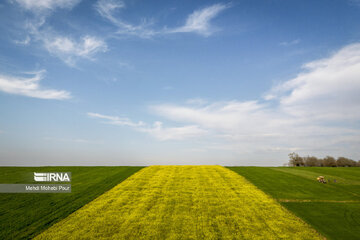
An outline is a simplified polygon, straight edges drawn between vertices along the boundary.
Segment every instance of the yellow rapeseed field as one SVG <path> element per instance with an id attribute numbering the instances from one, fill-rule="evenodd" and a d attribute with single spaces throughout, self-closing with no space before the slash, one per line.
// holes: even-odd
<path id="1" fill-rule="evenodd" d="M 141 170 L 126 180 L 39 235 L 34 239 L 137 239 L 268 239 L 324 239 L 315 230 L 285 209 L 275 201 L 235 172 L 220 166 L 151 166 Z"/>

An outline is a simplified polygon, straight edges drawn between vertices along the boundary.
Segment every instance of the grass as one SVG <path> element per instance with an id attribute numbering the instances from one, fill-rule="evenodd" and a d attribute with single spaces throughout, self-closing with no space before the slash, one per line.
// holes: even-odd
<path id="1" fill-rule="evenodd" d="M 217 166 L 152 166 L 143 169 L 112 189 L 40 234 L 34 239 L 160 239 L 315 239 L 323 239 L 317 232 L 241 176 L 223 167 Z"/>
<path id="2" fill-rule="evenodd" d="M 360 233 L 360 168 L 342 168 L 308 167 L 291 168 L 285 167 L 272 168 L 258 167 L 230 167 L 228 168 L 240 174 L 266 193 L 277 199 L 284 206 L 313 226 L 326 237 L 330 239 L 344 239 L 351 240 L 359 239 Z M 320 175 L 324 176 L 326 180 L 331 179 L 327 184 L 318 183 L 315 178 Z"/>
<path id="3" fill-rule="evenodd" d="M 50 172 L 54 171 L 63 172 L 72 172 L 72 193 L 11 193 L 0 193 L 0 239 L 28 239 L 33 237 L 86 204 L 113 187 L 137 171 L 142 167 L 0 167 L 0 183 L 29 183 L 33 182 L 33 172 Z"/>
<path id="4" fill-rule="evenodd" d="M 324 234 L 330 239 L 344 239 L 348 240 L 353 239 L 359 239 L 360 233 L 360 203 L 351 203 L 311 202 L 300 203 L 291 202 L 285 203 L 286 207 L 312 225 L 317 229 L 323 230 Z"/>

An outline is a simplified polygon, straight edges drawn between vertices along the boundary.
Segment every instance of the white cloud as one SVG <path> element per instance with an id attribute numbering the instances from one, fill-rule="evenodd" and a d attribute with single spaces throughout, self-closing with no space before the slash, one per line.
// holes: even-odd
<path id="1" fill-rule="evenodd" d="M 43 78 L 44 70 L 27 74 L 32 76 L 30 77 L 23 77 L 3 76 L 5 75 L 0 76 L 0 91 L 12 94 L 20 95 L 37 98 L 44 99 L 54 99 L 61 100 L 71 98 L 71 94 L 68 92 L 63 90 L 45 89 L 41 87 L 39 83 Z"/>
<path id="2" fill-rule="evenodd" d="M 304 71 L 296 77 L 273 88 L 269 93 L 269 95 L 280 100 L 281 108 L 285 111 L 297 117 L 331 121 L 360 119 L 360 48 L 360 43 L 348 45 L 329 57 L 308 63 L 303 66 Z"/>
<path id="3" fill-rule="evenodd" d="M 158 33 L 153 30 L 148 28 L 153 23 L 150 21 L 143 20 L 141 24 L 135 25 L 128 23 L 115 16 L 116 11 L 125 8 L 125 4 L 123 1 L 111 0 L 100 0 L 95 4 L 95 8 L 100 15 L 109 21 L 113 24 L 118 27 L 117 34 L 124 34 L 133 35 L 144 38 L 148 38 Z"/>
<path id="4" fill-rule="evenodd" d="M 29 34 L 24 41 L 15 41 L 16 44 L 27 45 L 33 40 L 42 43 L 44 47 L 48 52 L 64 61 L 67 65 L 74 66 L 80 58 L 84 58 L 92 60 L 94 55 L 97 53 L 107 51 L 107 44 L 100 38 L 93 36 L 89 36 L 87 35 L 78 40 L 65 36 L 59 34 L 52 30 L 47 23 L 47 18 L 51 15 L 53 10 L 60 9 L 71 9 L 82 0 L 15 0 L 22 8 L 37 13 L 26 21 L 25 28 Z"/>
<path id="5" fill-rule="evenodd" d="M 214 18 L 221 12 L 227 8 L 228 8 L 228 5 L 222 4 L 214 4 L 214 5 L 195 11 L 191 14 L 188 17 L 185 23 L 185 25 L 174 29 L 171 29 L 167 32 L 171 33 L 184 32 L 192 32 L 200 34 L 204 36 L 208 36 L 215 32 L 215 29 L 211 26 L 210 21 Z"/>
<path id="6" fill-rule="evenodd" d="M 40 42 L 49 53 L 59 58 L 69 65 L 72 66 L 76 65 L 77 61 L 80 59 L 94 60 L 94 55 L 100 52 L 106 52 L 108 49 L 106 42 L 102 39 L 98 37 L 86 35 L 79 39 L 70 38 L 70 37 L 61 35 L 55 32 L 50 28 L 42 26 L 45 24 L 45 17 L 40 17 L 36 19 L 31 21 L 27 21 L 25 28 L 27 29 L 29 34 L 34 42 Z M 30 37 L 25 41 L 29 41 L 23 43 L 27 43 L 31 41 Z"/>
<path id="7" fill-rule="evenodd" d="M 287 47 L 285 46 L 289 46 L 296 45 L 300 43 L 300 39 L 294 39 L 296 40 L 288 41 L 280 42 L 279 45 Z"/>
<path id="8" fill-rule="evenodd" d="M 208 103 L 208 101 L 204 99 L 200 98 L 191 98 L 193 99 L 189 99 L 185 102 L 188 104 L 193 105 L 204 105 Z"/>
<path id="9" fill-rule="evenodd" d="M 145 125 L 144 123 L 140 121 L 136 123 L 127 118 L 122 118 L 115 116 L 101 115 L 103 114 L 93 113 L 90 112 L 86 114 L 90 117 L 106 120 L 108 121 L 105 123 L 109 124 L 123 126 L 136 127 L 140 127 Z"/>
<path id="10" fill-rule="evenodd" d="M 156 138 L 162 141 L 169 140 L 181 140 L 198 137 L 202 136 L 208 132 L 204 130 L 195 125 L 190 125 L 179 127 L 168 127 L 164 128 L 162 122 L 158 121 L 154 123 L 152 127 L 144 128 L 139 128 L 138 131 L 145 132 L 150 134 Z"/>
<path id="11" fill-rule="evenodd" d="M 19 45 L 28 45 L 30 43 L 31 39 L 29 36 L 26 36 L 26 38 L 22 40 L 15 40 L 14 42 Z"/>
<path id="12" fill-rule="evenodd" d="M 291 149 L 297 149 L 307 154 L 314 152 L 342 154 L 355 155 L 354 150 L 359 143 L 360 135 L 359 123 L 360 117 L 360 44 L 352 44 L 341 49 L 329 57 L 305 64 L 304 69 L 298 76 L 283 83 L 271 89 L 267 98 L 274 101 L 236 101 L 215 102 L 198 105 L 182 104 L 178 105 L 170 104 L 161 104 L 150 107 L 153 113 L 180 124 L 188 124 L 195 125 L 213 134 L 211 138 L 214 142 L 223 142 L 215 145 L 217 149 L 226 149 L 241 153 L 248 152 L 253 154 L 270 151 L 291 151 Z M 211 148 L 212 144 L 208 144 L 207 148 Z"/>
<path id="13" fill-rule="evenodd" d="M 221 12 L 225 9 L 229 7 L 229 5 L 221 4 L 215 4 L 211 6 L 195 11 L 189 15 L 184 25 L 180 27 L 160 30 L 155 30 L 149 27 L 153 26 L 153 21 L 143 19 L 141 23 L 137 25 L 132 24 L 127 22 L 116 16 L 116 12 L 127 7 L 123 1 L 115 0 L 100 0 L 95 4 L 95 8 L 101 16 L 109 21 L 113 24 L 118 27 L 118 34 L 132 35 L 144 38 L 149 38 L 156 35 L 163 34 L 193 32 L 204 36 L 208 36 L 214 33 L 217 30 L 211 26 L 210 21 L 214 18 Z"/>
<path id="14" fill-rule="evenodd" d="M 100 0 L 95 4 L 95 8 L 101 16 L 105 18 L 115 24 L 126 28 L 133 28 L 129 25 L 122 26 L 125 25 L 116 18 L 113 15 L 115 10 L 125 8 L 125 4 L 123 1 L 109 0 Z"/>
<path id="15" fill-rule="evenodd" d="M 250 102 L 233 101 L 229 102 L 217 102 L 200 107 L 196 106 L 170 105 L 159 105 L 151 107 L 154 113 L 180 124 L 186 124 L 198 126 L 199 129 L 203 129 L 212 134 L 203 141 L 216 143 L 215 147 L 211 144 L 207 144 L 206 149 L 215 148 L 221 150 L 233 151 L 235 153 L 247 153 L 256 154 L 260 151 L 265 152 L 276 149 L 285 151 L 284 155 L 293 149 L 301 149 L 307 154 L 313 150 L 327 149 L 328 153 L 334 150 L 334 144 L 341 141 L 345 137 L 353 144 L 357 144 L 356 139 L 360 139 L 360 130 L 350 126 L 344 126 L 328 125 L 321 122 L 314 122 L 313 119 L 299 118 L 278 108 L 273 108 L 268 105 L 257 102 Z"/>
<path id="16" fill-rule="evenodd" d="M 67 37 L 59 36 L 49 37 L 44 39 L 45 48 L 52 54 L 60 58 L 70 65 L 74 65 L 78 58 L 83 58 L 92 59 L 93 55 L 99 52 L 103 52 L 107 51 L 107 47 L 106 43 L 102 40 L 91 36 L 87 36 L 83 37 L 80 41 L 76 41 Z"/>
<path id="17" fill-rule="evenodd" d="M 70 9 L 80 2 L 82 0 L 15 0 L 22 8 L 35 12 L 47 11 L 56 9 L 57 8 L 65 8 Z"/>
<path id="18" fill-rule="evenodd" d="M 206 128 L 213 129 L 224 129 L 233 130 L 240 127 L 244 122 L 242 121 L 248 121 L 250 116 L 251 116 L 253 124 L 261 111 L 256 111 L 263 108 L 262 106 L 256 102 L 244 102 L 232 101 L 230 102 L 217 102 L 212 104 L 208 104 L 200 106 L 186 106 L 170 105 L 168 104 L 153 106 L 152 109 L 155 113 L 174 121 L 187 122 L 198 124 Z M 262 114 L 259 118 L 265 117 Z M 243 116 L 241 115 L 246 116 L 245 120 Z"/>
<path id="19" fill-rule="evenodd" d="M 157 139 L 161 141 L 170 140 L 180 140 L 202 136 L 202 135 L 206 134 L 206 131 L 194 125 L 190 125 L 179 127 L 163 127 L 163 123 L 158 121 L 151 126 L 148 126 L 145 122 L 140 121 L 136 123 L 127 118 L 121 118 L 116 116 L 112 116 L 104 115 L 96 113 L 86 113 L 89 117 L 101 119 L 106 120 L 104 123 L 108 124 L 131 127 L 137 131 L 142 132 L 148 133 Z"/>
<path id="20" fill-rule="evenodd" d="M 218 153 L 249 160 L 264 159 L 276 161 L 285 161 L 289 152 L 296 151 L 302 154 L 313 154 L 320 157 L 330 154 L 336 156 L 344 155 L 356 159 L 360 158 L 358 151 L 360 140 L 360 94 L 360 44 L 351 44 L 325 58 L 305 64 L 303 70 L 294 78 L 273 87 L 268 93 L 270 101 L 261 99 L 249 101 L 205 101 L 200 98 L 191 99 L 182 104 L 174 104 L 166 103 L 150 106 L 151 112 L 173 126 L 182 126 L 180 127 L 164 127 L 161 122 L 156 122 L 152 125 L 133 122 L 126 118 L 121 118 L 96 114 L 89 115 L 97 118 L 104 119 L 106 123 L 132 127 L 136 131 L 147 133 L 160 140 L 187 140 L 191 138 L 196 138 L 196 143 L 192 142 L 191 148 L 207 154 Z"/>

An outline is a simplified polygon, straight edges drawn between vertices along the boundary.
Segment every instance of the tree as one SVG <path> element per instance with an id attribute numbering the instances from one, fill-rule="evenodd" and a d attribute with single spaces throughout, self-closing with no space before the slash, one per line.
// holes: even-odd
<path id="1" fill-rule="evenodd" d="M 336 166 L 336 162 L 335 158 L 334 158 L 330 156 L 326 156 L 323 160 L 323 165 L 326 167 L 336 167 L 337 165 Z"/>
<path id="2" fill-rule="evenodd" d="M 313 156 L 302 157 L 297 154 L 297 153 L 293 152 L 288 155 L 290 159 L 289 158 L 288 166 L 299 167 L 297 166 L 316 167 L 360 167 L 360 159 L 359 161 L 355 161 L 351 159 L 343 157 L 338 157 L 337 161 L 335 158 L 331 156 L 327 156 L 323 159 L 318 159 L 317 157 Z"/>
<path id="3" fill-rule="evenodd" d="M 336 165 L 339 167 L 351 167 L 356 166 L 356 162 L 353 160 L 343 157 L 339 157 L 336 162 Z"/>
<path id="4" fill-rule="evenodd" d="M 314 167 L 316 166 L 320 166 L 320 163 L 319 159 L 315 158 L 317 157 L 311 156 L 307 156 L 309 157 L 305 157 L 303 158 L 305 166 Z"/>
<path id="5" fill-rule="evenodd" d="M 289 166 L 304 166 L 304 162 L 302 157 L 300 157 L 297 153 L 293 152 L 294 153 L 290 153 L 289 156 L 290 160 L 289 161 Z"/>

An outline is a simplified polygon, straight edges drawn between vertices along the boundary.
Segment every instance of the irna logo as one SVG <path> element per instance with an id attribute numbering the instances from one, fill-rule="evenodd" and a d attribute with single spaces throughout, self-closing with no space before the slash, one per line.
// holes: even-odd
<path id="1" fill-rule="evenodd" d="M 37 182 L 70 182 L 71 177 L 71 173 L 69 172 L 63 172 L 45 173 L 38 173 L 34 172 L 34 180 Z"/>

